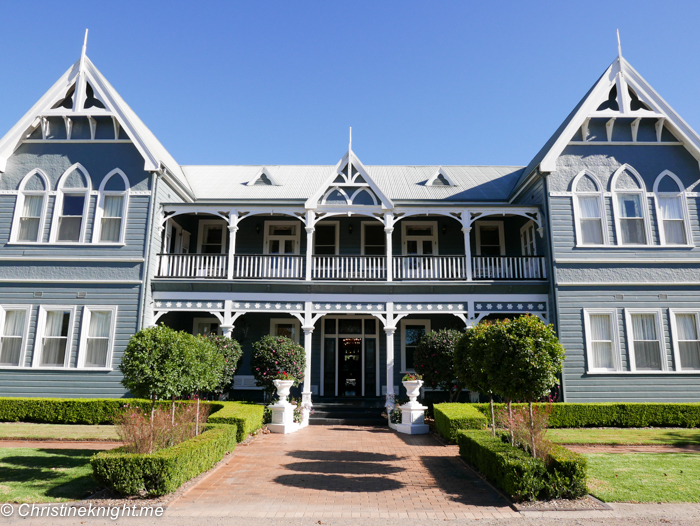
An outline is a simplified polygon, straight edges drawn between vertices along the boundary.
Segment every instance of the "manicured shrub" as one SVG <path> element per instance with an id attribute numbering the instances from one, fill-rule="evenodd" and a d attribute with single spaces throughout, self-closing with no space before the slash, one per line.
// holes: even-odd
<path id="1" fill-rule="evenodd" d="M 256 380 L 256 385 L 261 386 L 270 394 L 274 393 L 275 389 L 273 382 L 281 373 L 285 372 L 294 378 L 294 385 L 297 386 L 304 378 L 306 359 L 304 348 L 297 344 L 288 337 L 267 335 L 253 344 L 253 351 L 251 364 L 254 376 Z"/>
<path id="2" fill-rule="evenodd" d="M 452 442 L 456 442 L 456 434 L 459 429 L 485 429 L 488 425 L 488 419 L 475 407 L 471 404 L 450 403 L 434 404 L 434 414 L 435 426 L 438 432 L 444 437 Z"/>
<path id="3" fill-rule="evenodd" d="M 132 407 L 137 406 L 144 410 L 150 409 L 151 401 L 140 399 L 73 399 L 51 398 L 11 398 L 0 398 L 0 421 L 13 422 L 27 422 L 61 424 L 80 424 L 87 425 L 112 424 L 115 416 L 123 411 L 127 403 Z"/>
<path id="4" fill-rule="evenodd" d="M 151 496 L 163 495 L 173 492 L 185 482 L 208 470 L 221 460 L 225 454 L 234 450 L 236 443 L 236 427 L 227 425 L 211 426 L 202 434 L 179 444 L 151 454 L 143 454 L 127 453 L 121 448 L 96 454 L 90 461 L 93 469 L 93 477 L 99 484 L 109 488 L 122 495 L 134 495 L 144 492 Z"/>
<path id="5" fill-rule="evenodd" d="M 221 382 L 213 392 L 217 394 L 220 394 L 227 390 L 233 382 L 234 376 L 243 353 L 242 349 L 239 342 L 233 339 L 223 336 L 211 333 L 206 337 L 217 348 L 219 353 L 223 356 L 224 360 Z"/>
<path id="6" fill-rule="evenodd" d="M 243 441 L 248 435 L 253 433 L 262 427 L 265 406 L 247 402 L 214 402 L 210 404 L 212 407 L 212 412 L 208 419 L 208 424 L 228 424 L 237 426 L 237 438 L 238 442 Z"/>
<path id="7" fill-rule="evenodd" d="M 449 401 L 451 402 L 457 399 L 462 390 L 462 385 L 456 376 L 454 353 L 456 345 L 464 333 L 453 329 L 444 329 L 429 332 L 420 339 L 414 353 L 414 367 L 417 373 L 421 374 L 426 387 L 442 390 L 449 393 Z"/>
<path id="8" fill-rule="evenodd" d="M 565 498 L 569 499 L 581 497 L 588 492 L 587 485 L 587 462 L 585 457 L 562 446 L 558 445 L 553 445 L 549 452 L 547 463 L 547 467 L 549 476 L 544 489 L 544 496 L 548 498 Z"/>

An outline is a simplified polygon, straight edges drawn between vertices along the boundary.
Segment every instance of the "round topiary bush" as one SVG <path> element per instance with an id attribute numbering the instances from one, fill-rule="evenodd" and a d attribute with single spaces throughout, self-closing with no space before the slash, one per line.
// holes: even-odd
<path id="1" fill-rule="evenodd" d="M 454 366 L 454 352 L 456 344 L 464 333 L 453 329 L 444 329 L 429 332 L 421 338 L 414 352 L 414 369 L 421 375 L 426 387 L 448 391 L 450 402 L 454 401 L 459 395 L 462 390 L 462 385 L 457 378 Z"/>
<path id="2" fill-rule="evenodd" d="M 273 381 L 278 375 L 285 372 L 293 377 L 295 387 L 303 380 L 306 363 L 306 358 L 304 348 L 285 336 L 265 336 L 253 344 L 252 365 L 253 374 L 256 380 L 256 385 L 261 386 L 270 394 L 274 393 L 275 389 Z"/>
<path id="3" fill-rule="evenodd" d="M 239 342 L 228 337 L 215 334 L 209 334 L 207 338 L 218 350 L 220 354 L 224 357 L 224 364 L 221 384 L 213 391 L 220 395 L 233 383 L 233 379 L 239 362 L 242 356 L 243 352 Z"/>

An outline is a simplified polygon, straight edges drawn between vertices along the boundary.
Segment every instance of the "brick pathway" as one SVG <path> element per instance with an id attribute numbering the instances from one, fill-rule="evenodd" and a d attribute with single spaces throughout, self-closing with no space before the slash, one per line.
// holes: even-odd
<path id="1" fill-rule="evenodd" d="M 443 446 L 430 436 L 399 435 L 385 428 L 338 426 L 312 426 L 290 435 L 267 435 L 247 446 L 239 446 L 228 463 L 212 473 L 170 506 L 166 514 L 173 516 L 322 517 L 487 518 L 519 517 L 499 495 L 468 469 L 459 459 L 456 446 Z"/>

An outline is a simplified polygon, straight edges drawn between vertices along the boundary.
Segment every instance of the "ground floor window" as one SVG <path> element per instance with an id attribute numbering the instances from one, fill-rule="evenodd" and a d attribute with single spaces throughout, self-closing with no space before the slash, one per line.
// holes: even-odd
<path id="1" fill-rule="evenodd" d="M 658 371 L 667 369 L 667 362 L 661 339 L 662 334 L 661 325 L 661 311 L 656 309 L 652 310 L 626 309 L 627 337 L 629 342 L 630 370 L 647 371 Z"/>
<path id="2" fill-rule="evenodd" d="M 401 321 L 401 372 L 414 371 L 414 357 L 415 349 L 419 341 L 426 333 L 430 331 L 430 320 L 421 320 L 405 319 Z"/>
<path id="3" fill-rule="evenodd" d="M 75 307 L 71 306 L 66 307 L 56 306 L 46 307 L 40 305 L 37 326 L 38 328 L 35 341 L 33 363 L 33 367 L 68 367 L 73 339 L 73 331 Z"/>
<path id="4" fill-rule="evenodd" d="M 29 318 L 29 306 L 15 306 L 5 305 L 0 308 L 0 328 L 2 332 L 0 336 L 0 366 L 8 366 L 15 367 L 23 365 L 24 352 L 26 344 L 26 331 Z"/>
<path id="5" fill-rule="evenodd" d="M 194 318 L 193 323 L 193 335 L 200 335 L 207 336 L 210 334 L 221 334 L 220 327 L 220 321 L 216 318 Z"/>
<path id="6" fill-rule="evenodd" d="M 700 370 L 700 311 L 676 310 L 671 308 L 670 313 L 673 336 L 674 352 L 676 363 L 676 370 Z"/>
<path id="7" fill-rule="evenodd" d="M 617 328 L 617 309 L 584 309 L 584 322 L 588 367 L 588 371 L 614 371 L 619 369 L 619 340 Z"/>
<path id="8" fill-rule="evenodd" d="M 111 367 L 111 359 L 116 321 L 117 307 L 85 306 L 83 312 L 81 338 L 78 357 L 78 368 L 106 368 Z"/>
<path id="9" fill-rule="evenodd" d="M 274 336 L 284 336 L 289 338 L 298 344 L 300 340 L 300 323 L 298 320 L 291 318 L 273 318 L 270 322 L 270 334 Z"/>

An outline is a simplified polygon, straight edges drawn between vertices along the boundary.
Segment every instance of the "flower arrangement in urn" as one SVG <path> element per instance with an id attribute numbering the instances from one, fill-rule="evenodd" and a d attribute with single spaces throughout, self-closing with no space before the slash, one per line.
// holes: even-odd
<path id="1" fill-rule="evenodd" d="M 403 382 L 414 381 L 422 381 L 423 378 L 422 375 L 415 373 L 406 373 L 402 379 Z"/>

